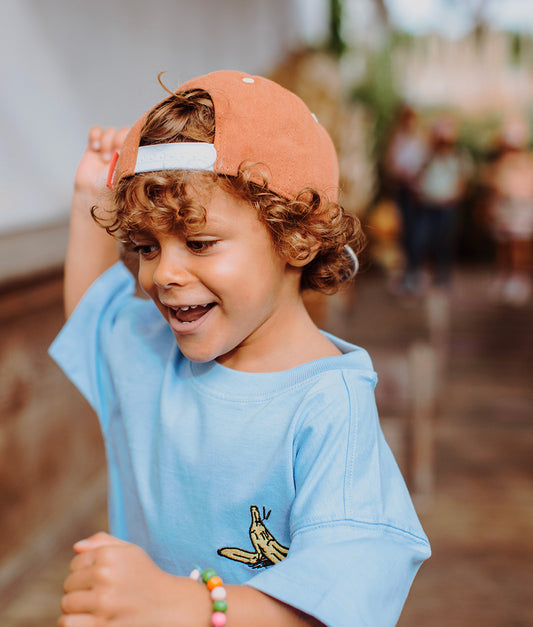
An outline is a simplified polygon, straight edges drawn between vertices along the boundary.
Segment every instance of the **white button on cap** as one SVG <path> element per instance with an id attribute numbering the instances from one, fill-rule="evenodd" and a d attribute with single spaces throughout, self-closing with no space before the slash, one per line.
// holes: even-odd
<path id="1" fill-rule="evenodd" d="M 241 80 L 246 83 L 250 83 L 250 84 L 255 82 L 255 80 L 253 78 L 249 77 L 245 77 Z"/>

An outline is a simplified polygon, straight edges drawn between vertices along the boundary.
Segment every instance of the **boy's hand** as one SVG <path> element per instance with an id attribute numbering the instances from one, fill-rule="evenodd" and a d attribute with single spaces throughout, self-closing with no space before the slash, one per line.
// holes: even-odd
<path id="1" fill-rule="evenodd" d="M 76 172 L 75 181 L 75 189 L 78 191 L 88 191 L 94 194 L 105 185 L 110 162 L 114 152 L 121 148 L 129 128 L 125 127 L 118 130 L 113 128 L 109 128 L 103 129 L 99 126 L 95 126 L 90 129 L 88 139 L 88 145 Z"/>
<path id="2" fill-rule="evenodd" d="M 159 569 L 144 551 L 136 545 L 119 540 L 105 533 L 99 533 L 74 545 L 74 549 L 79 554 L 71 561 L 71 572 L 64 584 L 65 593 L 61 605 L 63 615 L 58 622 L 58 627 L 152 627 L 156 625 L 182 625 L 191 624 L 192 617 L 187 615 L 187 606 L 203 611 L 205 619 L 201 624 L 209 622 L 210 608 L 209 596 L 204 587 L 191 580 L 172 576 Z"/>
<path id="3" fill-rule="evenodd" d="M 159 569 L 144 551 L 136 545 L 119 540 L 105 533 L 99 533 L 73 546 L 78 554 L 71 562 L 71 572 L 64 584 L 65 594 L 61 603 L 62 614 L 57 627 L 194 627 L 211 624 L 212 602 L 206 586 L 188 578 L 170 575 Z M 231 613 L 228 612 L 228 622 L 237 627 L 244 625 L 276 625 L 290 627 L 324 627 L 322 623 L 248 586 L 226 586 Z"/>

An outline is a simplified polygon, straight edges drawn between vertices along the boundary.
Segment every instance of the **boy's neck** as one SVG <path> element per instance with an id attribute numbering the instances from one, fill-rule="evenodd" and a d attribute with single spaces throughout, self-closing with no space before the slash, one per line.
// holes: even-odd
<path id="1" fill-rule="evenodd" d="M 322 333 L 311 319 L 304 304 L 300 299 L 290 320 L 276 327 L 277 335 L 276 344 L 266 353 L 257 354 L 251 347 L 242 346 L 238 349 L 220 357 L 216 360 L 222 365 L 237 370 L 259 373 L 278 372 L 294 368 L 321 358 L 342 355 L 341 351 Z"/>

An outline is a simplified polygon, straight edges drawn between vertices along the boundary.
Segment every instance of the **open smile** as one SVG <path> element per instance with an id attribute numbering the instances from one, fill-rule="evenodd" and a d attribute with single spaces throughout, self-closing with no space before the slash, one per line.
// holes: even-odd
<path id="1" fill-rule="evenodd" d="M 195 331 L 203 322 L 208 313 L 215 307 L 216 303 L 211 303 L 196 305 L 188 305 L 177 307 L 167 306 L 169 313 L 169 322 L 172 329 L 178 333 L 189 333 Z"/>

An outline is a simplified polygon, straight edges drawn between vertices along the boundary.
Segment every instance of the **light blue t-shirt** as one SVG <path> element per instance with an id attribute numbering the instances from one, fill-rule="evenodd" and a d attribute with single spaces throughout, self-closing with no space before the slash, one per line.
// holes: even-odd
<path id="1" fill-rule="evenodd" d="M 110 533 L 141 546 L 165 572 L 187 576 L 195 565 L 214 568 L 227 583 L 246 583 L 307 613 L 331 627 L 394 626 L 419 565 L 429 556 L 429 545 L 415 513 L 408 491 L 380 428 L 374 398 L 375 374 L 367 352 L 329 335 L 344 355 L 320 359 L 283 372 L 257 374 L 235 371 L 215 362 L 195 363 L 183 357 L 169 327 L 153 303 L 134 296 L 134 278 L 120 262 L 93 283 L 49 351 L 98 413 L 106 447 L 109 477 Z"/>

